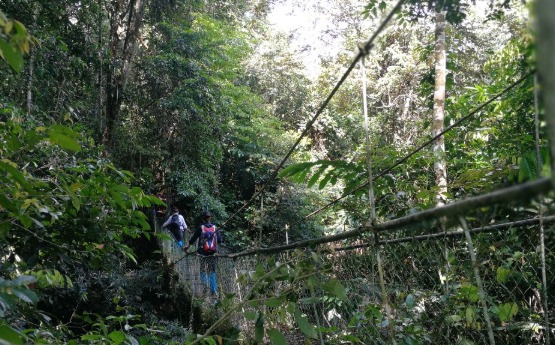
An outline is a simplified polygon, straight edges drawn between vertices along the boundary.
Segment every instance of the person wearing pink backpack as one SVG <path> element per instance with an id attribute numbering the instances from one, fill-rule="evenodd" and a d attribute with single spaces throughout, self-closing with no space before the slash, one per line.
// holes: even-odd
<path id="1" fill-rule="evenodd" d="M 216 263 L 217 257 L 213 256 L 217 253 L 219 243 L 222 243 L 222 238 L 218 228 L 211 222 L 212 215 L 208 210 L 202 213 L 202 224 L 195 229 L 195 231 L 184 250 L 188 251 L 189 247 L 197 241 L 197 253 L 200 257 L 200 274 L 201 282 L 210 289 L 211 296 L 217 296 Z"/>

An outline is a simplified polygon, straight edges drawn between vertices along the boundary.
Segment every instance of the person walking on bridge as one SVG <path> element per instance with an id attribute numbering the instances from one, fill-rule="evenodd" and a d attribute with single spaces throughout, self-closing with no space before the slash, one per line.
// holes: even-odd
<path id="1" fill-rule="evenodd" d="M 222 243 L 222 238 L 220 232 L 211 221 L 212 215 L 208 210 L 202 213 L 202 224 L 196 228 L 194 233 L 190 239 L 188 245 L 183 249 L 187 252 L 190 246 L 197 242 L 197 252 L 200 257 L 200 278 L 202 283 L 209 288 L 212 296 L 217 296 L 216 265 L 217 258 L 213 255 L 218 251 L 218 245 Z"/>
<path id="2" fill-rule="evenodd" d="M 162 226 L 170 231 L 174 237 L 179 247 L 183 247 L 184 242 L 183 241 L 183 236 L 184 232 L 187 228 L 187 225 L 183 216 L 179 213 L 179 209 L 177 206 L 173 206 L 173 213 L 166 221 Z"/>

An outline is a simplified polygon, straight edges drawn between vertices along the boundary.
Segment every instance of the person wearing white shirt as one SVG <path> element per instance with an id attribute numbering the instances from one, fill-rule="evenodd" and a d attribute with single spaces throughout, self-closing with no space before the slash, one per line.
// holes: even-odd
<path id="1" fill-rule="evenodd" d="M 179 209 L 176 205 L 173 208 L 173 214 L 169 216 L 165 223 L 162 226 L 170 231 L 174 236 L 179 246 L 183 248 L 183 235 L 185 230 L 187 230 L 187 225 L 183 216 L 179 213 Z"/>

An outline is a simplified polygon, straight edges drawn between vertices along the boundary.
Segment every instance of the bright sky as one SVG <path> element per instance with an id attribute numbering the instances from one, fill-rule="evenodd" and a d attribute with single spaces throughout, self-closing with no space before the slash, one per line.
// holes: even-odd
<path id="1" fill-rule="evenodd" d="M 319 58 L 323 56 L 328 57 L 337 55 L 343 47 L 342 40 L 333 38 L 329 33 L 337 30 L 337 24 L 346 27 L 351 24 L 344 22 L 338 24 L 333 22 L 332 16 L 339 12 L 338 7 L 348 7 L 343 0 L 278 0 L 274 2 L 274 7 L 270 14 L 269 19 L 275 30 L 285 32 L 291 39 L 291 48 L 296 56 L 300 58 L 307 67 L 308 77 L 315 77 L 319 71 Z M 359 12 L 367 1 L 351 1 L 351 20 L 357 20 L 365 27 L 363 31 L 373 31 L 376 24 L 362 18 Z M 484 15 L 490 0 L 477 0 L 473 6 L 477 15 Z M 352 47 L 353 57 L 356 52 L 356 47 Z"/>
<path id="2" fill-rule="evenodd" d="M 316 6 L 324 6 L 327 1 L 307 0 L 301 2 L 297 0 L 282 0 L 277 2 L 269 16 L 270 22 L 276 31 L 280 31 L 288 34 L 291 39 L 291 48 L 307 67 L 310 77 L 318 73 L 318 68 L 319 56 L 329 56 L 337 54 L 341 45 L 339 42 L 330 45 L 323 42 L 330 38 L 324 33 L 332 24 L 332 19 L 330 15 L 315 10 Z"/>

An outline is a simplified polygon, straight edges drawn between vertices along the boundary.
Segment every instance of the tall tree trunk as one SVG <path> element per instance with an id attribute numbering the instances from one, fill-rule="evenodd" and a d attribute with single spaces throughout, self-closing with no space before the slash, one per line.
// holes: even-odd
<path id="1" fill-rule="evenodd" d="M 33 96 L 32 92 L 33 84 L 34 72 L 35 48 L 31 46 L 29 53 L 29 60 L 27 77 L 26 86 L 26 101 L 27 115 L 31 114 L 33 102 Z M 38 6 L 34 6 L 33 13 L 33 20 L 31 28 L 36 28 L 36 24 L 37 20 L 38 12 L 39 11 Z"/>
<path id="2" fill-rule="evenodd" d="M 104 33 L 102 28 L 103 20 L 103 0 L 98 0 L 98 24 L 97 22 L 98 30 L 98 60 L 99 64 L 98 75 L 98 102 L 97 106 L 98 130 L 98 135 L 101 136 L 103 135 L 105 129 L 104 120 L 104 110 L 103 106 L 104 100 L 104 83 L 103 85 L 104 78 L 103 74 L 104 68 L 104 54 L 103 37 Z"/>
<path id="3" fill-rule="evenodd" d="M 131 73 L 132 62 L 135 56 L 140 36 L 140 31 L 142 24 L 143 15 L 147 0 L 112 0 L 110 6 L 110 22 L 109 47 L 111 61 L 106 78 L 107 78 L 106 103 L 106 123 L 102 137 L 102 142 L 109 153 L 113 143 L 113 135 L 115 123 L 117 122 L 123 100 L 123 96 L 126 84 Z"/>
<path id="4" fill-rule="evenodd" d="M 539 80 L 541 85 L 541 93 L 545 111 L 545 117 L 547 121 L 550 141 L 551 167 L 553 185 L 555 185 L 555 19 L 553 15 L 555 8 L 555 3 L 551 0 L 538 0 L 535 6 L 537 18 L 536 27 L 538 45 L 538 55 L 537 53 Z"/>
<path id="5" fill-rule="evenodd" d="M 555 18 L 552 13 L 555 13 L 555 2 L 552 0 L 538 0 L 535 6 L 537 20 L 536 25 L 538 54 L 537 52 L 537 66 L 540 79 L 545 115 L 544 116 L 547 121 L 550 147 L 552 184 L 555 185 Z M 546 262 L 545 239 L 543 231 L 540 235 L 542 285 L 545 329 L 544 333 L 545 335 L 544 343 L 548 345 L 552 344 L 551 335 L 553 327 L 550 327 L 550 316 L 553 317 L 553 312 L 549 309 L 550 304 L 548 298 L 551 298 L 551 304 L 553 297 L 548 294 L 548 290 Z"/>
<path id="6" fill-rule="evenodd" d="M 27 115 L 31 114 L 32 108 L 32 91 L 34 72 L 34 57 L 35 53 L 34 48 L 31 48 L 29 54 L 29 60 L 27 77 L 26 90 L 26 101 Z"/>
<path id="7" fill-rule="evenodd" d="M 434 100 L 432 130 L 432 136 L 435 136 L 444 130 L 444 112 L 446 92 L 445 88 L 446 84 L 446 54 L 445 39 L 446 17 L 445 10 L 436 14 L 435 45 L 435 79 Z M 435 157 L 434 167 L 436 187 L 438 188 L 436 196 L 436 205 L 440 206 L 445 204 L 447 197 L 447 169 L 444 140 L 443 135 L 433 143 L 432 147 Z"/>

